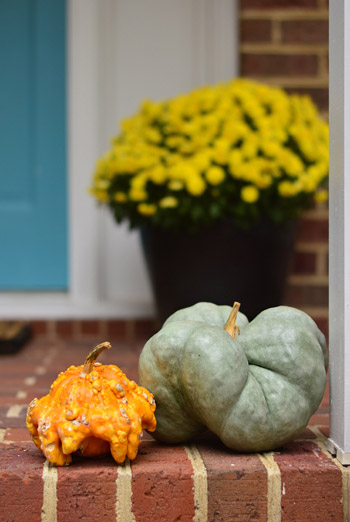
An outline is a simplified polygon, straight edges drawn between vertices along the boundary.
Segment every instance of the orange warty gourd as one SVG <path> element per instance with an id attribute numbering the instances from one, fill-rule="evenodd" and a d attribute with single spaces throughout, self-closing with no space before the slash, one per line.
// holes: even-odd
<path id="1" fill-rule="evenodd" d="M 143 428 L 153 432 L 156 428 L 154 397 L 148 390 L 127 379 L 126 375 L 115 365 L 103 365 L 94 361 L 102 351 L 111 347 L 110 343 L 106 342 L 98 345 L 87 357 L 84 366 L 72 366 L 60 374 L 51 386 L 49 394 L 39 399 L 34 399 L 28 406 L 26 423 L 35 444 L 52 464 L 59 466 L 71 464 L 72 459 L 71 454 L 77 453 L 83 456 L 100 456 L 110 452 L 117 463 L 122 463 L 127 457 L 132 460 L 136 458 Z"/>

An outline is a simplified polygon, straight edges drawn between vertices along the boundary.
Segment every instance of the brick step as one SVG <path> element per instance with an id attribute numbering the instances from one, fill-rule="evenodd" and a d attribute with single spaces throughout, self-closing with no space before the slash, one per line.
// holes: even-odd
<path id="1" fill-rule="evenodd" d="M 81 364 L 91 345 L 87 340 L 51 343 L 41 340 L 34 340 L 17 355 L 2 357 L 0 367 L 0 486 L 0 522 L 85 520 L 152 521 L 246 521 L 250 520 L 269 521 L 286 520 L 300 522 L 350 520 L 350 470 L 342 466 L 324 449 L 328 432 L 328 391 L 318 411 L 311 419 L 308 428 L 300 438 L 276 451 L 262 454 L 238 454 L 226 449 L 217 438 L 208 434 L 188 445 L 169 446 L 155 442 L 147 433 L 141 444 L 136 460 L 117 466 L 112 458 L 90 459 L 75 458 L 69 468 L 51 468 L 32 442 L 25 426 L 26 406 L 32 398 L 45 394 L 59 371 L 64 370 L 71 364 Z M 135 343 L 113 343 L 113 349 L 101 355 L 101 363 L 117 363 L 129 377 L 137 380 L 137 361 L 143 342 Z"/>
<path id="2" fill-rule="evenodd" d="M 1 521 L 35 521 L 98 520 L 139 521 L 228 521 L 246 521 L 250 520 L 269 521 L 286 520 L 291 521 L 336 521 L 349 520 L 350 470 L 342 467 L 325 450 L 326 437 L 321 429 L 307 430 L 301 438 L 276 452 L 250 455 L 230 452 L 215 439 L 197 441 L 189 446 L 167 446 L 151 440 L 143 440 L 136 460 L 117 467 L 112 458 L 94 459 L 76 459 L 69 468 L 50 467 L 30 441 L 12 440 L 23 438 L 22 429 L 8 429 L 0 446 L 1 471 L 0 476 Z M 31 506 L 29 512 L 24 506 Z"/>

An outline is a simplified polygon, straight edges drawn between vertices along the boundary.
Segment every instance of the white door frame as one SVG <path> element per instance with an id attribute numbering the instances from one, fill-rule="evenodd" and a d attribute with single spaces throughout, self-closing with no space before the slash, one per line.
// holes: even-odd
<path id="1" fill-rule="evenodd" d="M 118 98 L 118 64 L 116 60 L 118 48 L 118 21 L 120 12 L 145 3 L 141 0 L 100 0 L 67 0 L 67 48 L 68 82 L 67 86 L 68 136 L 69 256 L 70 277 L 69 292 L 0 292 L 0 317 L 4 318 L 125 317 L 145 317 L 153 314 L 153 301 L 138 245 L 137 234 L 127 232 L 125 227 L 119 227 L 117 232 L 112 231 L 111 219 L 103 209 L 99 209 L 92 197 L 86 194 L 96 160 L 108 146 L 108 140 L 117 127 L 115 119 L 120 113 L 120 104 L 124 102 Z M 238 48 L 236 3 L 232 0 L 218 0 L 215 4 L 210 0 L 178 0 L 175 8 L 172 0 L 148 0 L 149 6 L 157 7 L 157 2 L 179 10 L 183 7 L 191 16 L 191 50 L 194 65 L 191 69 L 193 86 L 227 80 L 235 75 L 238 69 Z M 116 243 L 136 261 L 141 298 L 135 293 L 128 294 L 127 281 L 124 290 L 110 294 L 109 285 L 111 254 L 118 254 Z M 122 258 L 117 268 L 122 271 L 126 269 L 128 262 Z M 156 39 L 158 27 L 155 19 L 153 33 Z"/>

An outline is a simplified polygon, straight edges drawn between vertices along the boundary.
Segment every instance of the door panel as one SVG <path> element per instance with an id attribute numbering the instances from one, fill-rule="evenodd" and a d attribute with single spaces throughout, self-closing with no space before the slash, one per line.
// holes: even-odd
<path id="1" fill-rule="evenodd" d="M 1 0 L 0 7 L 0 231 L 0 290 L 14 290 L 67 289 L 67 215 L 66 192 L 66 137 L 65 52 L 65 2 L 61 0 Z"/>

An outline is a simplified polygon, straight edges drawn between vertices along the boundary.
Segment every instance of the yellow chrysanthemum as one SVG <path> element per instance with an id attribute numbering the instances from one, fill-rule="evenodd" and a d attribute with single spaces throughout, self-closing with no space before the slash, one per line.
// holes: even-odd
<path id="1" fill-rule="evenodd" d="M 244 186 L 241 190 L 241 198 L 244 202 L 248 203 L 252 203 L 256 202 L 259 198 L 259 191 L 256 187 L 252 185 Z"/>
<path id="2" fill-rule="evenodd" d="M 257 156 L 259 143 L 258 142 L 258 138 L 256 134 L 252 133 L 246 138 L 241 148 L 241 153 L 244 159 L 250 159 L 256 156 Z"/>
<path id="3" fill-rule="evenodd" d="M 147 192 L 144 190 L 135 188 L 130 190 L 129 195 L 131 200 L 136 202 L 139 201 L 143 201 L 147 199 Z"/>
<path id="4" fill-rule="evenodd" d="M 102 178 L 99 178 L 101 179 L 96 180 L 94 188 L 98 190 L 104 191 L 107 190 L 110 186 L 110 181 Z"/>
<path id="5" fill-rule="evenodd" d="M 116 192 L 114 196 L 114 200 L 119 203 L 125 203 L 127 201 L 127 197 L 125 193 L 121 192 Z"/>
<path id="6" fill-rule="evenodd" d="M 152 143 L 156 143 L 156 144 L 160 142 L 162 138 L 161 134 L 158 129 L 157 129 L 153 127 L 150 127 L 145 130 L 145 138 Z"/>
<path id="7" fill-rule="evenodd" d="M 286 180 L 283 181 L 278 184 L 278 191 L 281 196 L 287 198 L 292 197 L 296 195 L 302 191 L 302 184 L 299 182 L 294 182 Z"/>
<path id="8" fill-rule="evenodd" d="M 325 189 L 319 189 L 315 194 L 314 198 L 316 202 L 321 203 L 327 201 L 329 196 L 328 191 Z"/>
<path id="9" fill-rule="evenodd" d="M 172 196 L 168 196 L 163 198 L 162 198 L 159 203 L 159 206 L 162 208 L 176 208 L 178 205 L 178 199 Z"/>
<path id="10" fill-rule="evenodd" d="M 178 180 L 170 180 L 168 184 L 169 189 L 175 191 L 179 191 L 183 189 L 184 188 L 184 184 L 182 181 Z"/>
<path id="11" fill-rule="evenodd" d="M 151 216 L 155 214 L 157 209 L 156 205 L 152 204 L 142 203 L 140 203 L 137 207 L 138 212 L 143 215 L 146 216 Z"/>
<path id="12" fill-rule="evenodd" d="M 231 146 L 231 145 L 230 141 L 224 138 L 220 138 L 215 141 L 212 152 L 212 157 L 215 162 L 221 165 L 227 164 L 228 160 L 229 153 Z"/>
<path id="13" fill-rule="evenodd" d="M 192 163 L 198 171 L 203 172 L 207 169 L 208 169 L 211 163 L 212 156 L 212 152 L 211 149 L 206 149 L 202 151 L 193 156 L 192 161 Z"/>
<path id="14" fill-rule="evenodd" d="M 109 197 L 107 191 L 103 190 L 100 190 L 95 188 L 91 188 L 89 191 L 91 195 L 93 195 L 97 200 L 98 201 L 102 203 L 106 203 L 109 201 Z"/>
<path id="15" fill-rule="evenodd" d="M 120 134 L 112 140 L 111 147 L 97 162 L 90 192 L 97 200 L 113 207 L 113 203 L 123 204 L 125 216 L 135 217 L 135 201 L 138 205 L 139 221 L 157 211 L 158 206 L 148 203 L 156 198 L 161 209 L 182 207 L 182 198 L 197 198 L 207 190 L 222 199 L 222 217 L 235 210 L 229 207 L 230 195 L 240 191 L 242 202 L 248 206 L 264 196 L 265 208 L 267 215 L 269 205 L 274 205 L 287 220 L 290 216 L 290 210 L 302 210 L 307 198 L 323 201 L 328 192 L 320 189 L 328 174 L 329 164 L 329 125 L 321 119 L 316 106 L 308 96 L 290 95 L 280 88 L 241 78 L 213 86 L 206 86 L 164 101 L 156 102 L 145 100 L 137 113 L 122 122 Z M 196 202 L 202 205 L 203 216 L 209 216 L 208 201 L 203 197 Z M 179 213 L 179 223 L 187 218 Z M 284 198 L 290 198 L 289 204 L 285 205 Z M 301 192 L 305 198 L 295 198 Z M 190 211 L 187 217 L 190 223 L 192 216 Z M 248 210 L 247 219 L 252 217 Z"/>
<path id="16" fill-rule="evenodd" d="M 145 188 L 147 181 L 147 176 L 143 174 L 138 174 L 131 179 L 131 188 L 136 191 L 143 191 Z"/>
<path id="17" fill-rule="evenodd" d="M 226 177 L 225 172 L 221 167 L 215 166 L 211 166 L 205 173 L 206 180 L 212 185 L 218 185 L 222 183 Z"/>
<path id="18" fill-rule="evenodd" d="M 186 179 L 186 188 L 189 193 L 194 196 L 197 196 L 202 195 L 206 188 L 206 185 L 202 177 L 198 175 L 194 175 Z"/>
<path id="19" fill-rule="evenodd" d="M 167 178 L 167 173 L 165 167 L 162 165 L 158 165 L 149 171 L 148 174 L 149 179 L 155 183 L 160 185 L 164 183 L 166 183 L 165 182 Z"/>

